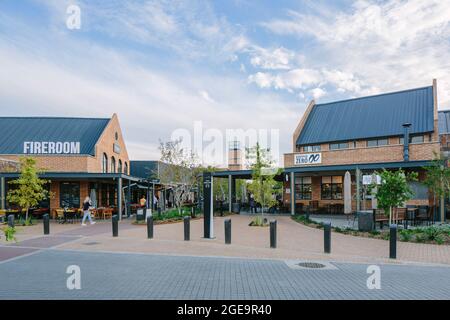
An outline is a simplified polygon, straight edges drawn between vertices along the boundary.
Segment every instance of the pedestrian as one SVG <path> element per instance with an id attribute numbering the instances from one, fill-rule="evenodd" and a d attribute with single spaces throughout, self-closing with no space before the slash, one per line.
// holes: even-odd
<path id="1" fill-rule="evenodd" d="M 251 194 L 250 197 L 250 213 L 256 213 L 256 209 L 255 202 L 253 194 Z"/>
<path id="2" fill-rule="evenodd" d="M 146 199 L 144 195 L 143 195 L 140 200 L 140 205 L 141 207 L 145 207 L 146 205 Z"/>
<path id="3" fill-rule="evenodd" d="M 156 195 L 153 196 L 154 210 L 157 210 L 158 206 L 158 197 L 157 199 Z"/>
<path id="4" fill-rule="evenodd" d="M 96 222 L 92 220 L 90 210 L 92 209 L 92 205 L 91 200 L 89 196 L 87 196 L 84 201 L 83 204 L 83 213 L 82 226 L 86 226 L 85 220 L 88 219 L 91 225 L 95 224 Z"/>

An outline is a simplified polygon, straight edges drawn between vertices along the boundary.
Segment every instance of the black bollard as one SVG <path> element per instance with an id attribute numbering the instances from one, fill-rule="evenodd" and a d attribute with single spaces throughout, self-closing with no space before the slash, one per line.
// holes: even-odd
<path id="1" fill-rule="evenodd" d="M 231 244 L 231 219 L 227 219 L 224 221 L 225 233 L 225 244 Z"/>
<path id="2" fill-rule="evenodd" d="M 189 241 L 190 239 L 190 218 L 189 216 L 186 216 L 183 218 L 184 222 L 184 239 L 185 241 Z"/>
<path id="3" fill-rule="evenodd" d="M 153 237 L 153 218 L 154 217 L 151 216 L 147 217 L 147 235 L 148 239 L 152 239 Z"/>
<path id="4" fill-rule="evenodd" d="M 275 220 L 271 221 L 270 222 L 270 247 L 272 248 L 276 248 L 277 244 L 277 221 Z"/>
<path id="5" fill-rule="evenodd" d="M 326 253 L 330 253 L 331 251 L 331 223 L 325 223 L 324 226 L 324 252 Z"/>
<path id="6" fill-rule="evenodd" d="M 113 237 L 118 237 L 118 225 L 119 217 L 117 215 L 113 215 L 112 220 L 112 231 Z"/>
<path id="7" fill-rule="evenodd" d="M 14 214 L 10 214 L 8 217 L 8 226 L 13 228 L 15 227 Z"/>
<path id="8" fill-rule="evenodd" d="M 390 246 L 389 255 L 390 259 L 396 259 L 397 247 L 397 226 L 398 225 L 392 224 L 390 226 L 390 240 L 389 238 Z"/>
<path id="9" fill-rule="evenodd" d="M 48 214 L 44 214 L 43 217 L 43 225 L 44 235 L 46 235 L 50 234 L 50 227 L 49 223 L 50 221 L 49 216 Z"/>

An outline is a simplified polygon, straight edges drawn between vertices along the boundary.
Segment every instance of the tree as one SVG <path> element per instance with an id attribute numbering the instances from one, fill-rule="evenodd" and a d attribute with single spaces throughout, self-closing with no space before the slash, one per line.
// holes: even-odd
<path id="1" fill-rule="evenodd" d="M 413 172 L 406 174 L 401 168 L 397 171 L 388 171 L 384 169 L 380 174 L 381 180 L 381 185 L 376 185 L 376 178 L 370 187 L 377 199 L 379 207 L 383 208 L 385 212 L 389 212 L 389 224 L 392 224 L 392 208 L 399 207 L 412 198 L 414 194 L 408 182 L 417 181 L 417 173 Z"/>
<path id="2" fill-rule="evenodd" d="M 20 158 L 20 175 L 18 179 L 9 182 L 8 183 L 16 187 L 8 191 L 7 199 L 10 203 L 17 204 L 22 209 L 26 209 L 26 215 L 25 220 L 28 221 L 28 213 L 30 208 L 36 206 L 43 200 L 50 196 L 49 192 L 45 187 L 50 181 L 38 178 L 38 174 L 42 172 L 36 168 L 36 159 L 29 157 Z"/>
<path id="3" fill-rule="evenodd" d="M 436 205 L 436 199 L 443 199 L 449 194 L 450 186 L 450 169 L 446 165 L 446 160 L 441 158 L 438 154 L 435 153 L 435 156 L 430 166 L 424 167 L 426 171 L 426 175 L 424 183 L 429 189 L 433 196 L 433 204 Z M 445 211 L 443 205 L 441 205 L 441 222 L 445 222 Z"/>
<path id="4" fill-rule="evenodd" d="M 161 153 L 161 157 L 160 159 L 163 163 L 160 168 L 159 172 L 159 176 L 161 183 L 172 187 L 175 205 L 178 209 L 180 216 L 181 214 L 181 207 L 184 202 L 188 200 L 193 189 L 198 183 L 198 176 L 201 171 L 201 167 L 198 163 L 197 158 L 192 152 L 186 151 L 181 147 L 182 139 L 165 142 L 160 141 L 160 145 L 159 149 Z"/>
<path id="5" fill-rule="evenodd" d="M 263 216 L 265 207 L 270 207 L 276 204 L 276 199 L 273 197 L 275 188 L 278 183 L 273 179 L 278 173 L 277 169 L 273 168 L 273 162 L 270 158 L 270 154 L 268 149 L 261 149 L 261 148 L 258 142 L 255 147 L 246 149 L 248 159 L 253 162 L 250 166 L 252 173 L 252 181 L 248 186 L 248 190 L 253 193 L 255 201 L 260 203 L 262 207 L 261 212 L 263 218 Z"/>

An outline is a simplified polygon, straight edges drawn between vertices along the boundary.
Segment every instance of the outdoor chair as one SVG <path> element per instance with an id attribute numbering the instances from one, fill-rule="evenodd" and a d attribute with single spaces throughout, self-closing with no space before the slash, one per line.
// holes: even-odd
<path id="1" fill-rule="evenodd" d="M 416 221 L 421 222 L 426 222 L 428 226 L 429 225 L 432 223 L 434 223 L 434 214 L 435 206 L 419 206 L 419 210 L 417 215 L 416 217 Z"/>
<path id="2" fill-rule="evenodd" d="M 395 208 L 394 211 L 394 216 L 393 218 L 397 223 L 402 222 L 405 224 L 407 219 L 407 208 Z"/>
<path id="3" fill-rule="evenodd" d="M 373 209 L 373 213 L 374 225 L 375 227 L 377 222 L 381 223 L 380 224 L 380 229 L 383 229 L 384 222 L 388 222 L 389 220 L 388 216 L 386 216 L 385 211 L 382 209 Z"/>

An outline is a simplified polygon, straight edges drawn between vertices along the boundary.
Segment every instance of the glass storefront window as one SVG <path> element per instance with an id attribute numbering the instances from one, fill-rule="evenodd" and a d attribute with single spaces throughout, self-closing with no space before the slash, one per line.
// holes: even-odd
<path id="1" fill-rule="evenodd" d="M 62 182 L 60 185 L 60 207 L 65 208 L 63 207 L 72 208 L 79 208 L 80 206 L 80 184 L 77 182 Z"/>
<path id="2" fill-rule="evenodd" d="M 341 176 L 324 176 L 323 178 L 322 176 L 321 193 L 321 199 L 326 200 L 339 200 L 343 198 L 343 177 Z"/>
<path id="3" fill-rule="evenodd" d="M 306 177 L 296 176 L 295 179 L 295 199 L 298 200 L 312 200 L 312 196 L 311 177 Z"/>

